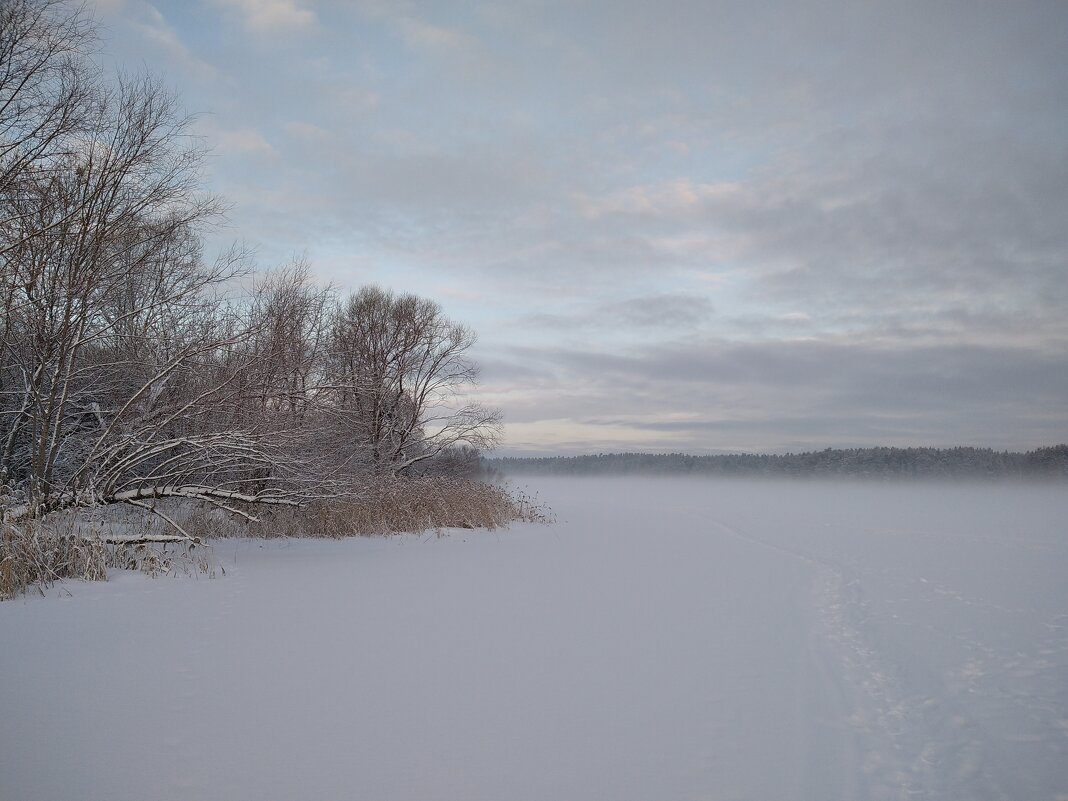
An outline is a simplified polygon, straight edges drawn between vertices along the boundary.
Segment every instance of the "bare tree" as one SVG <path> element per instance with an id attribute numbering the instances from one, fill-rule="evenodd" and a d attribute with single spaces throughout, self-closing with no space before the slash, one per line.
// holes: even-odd
<path id="1" fill-rule="evenodd" d="M 172 98 L 149 79 L 123 80 L 96 95 L 93 111 L 67 139 L 65 150 L 27 168 L 0 193 L 0 291 L 5 311 L 0 368 L 0 485 L 5 486 L 7 517 L 36 516 L 67 506 L 119 502 L 143 505 L 148 497 L 194 497 L 230 508 L 231 501 L 296 504 L 322 484 L 324 470 L 296 456 L 298 439 L 278 415 L 247 415 L 246 377 L 262 367 L 264 359 L 247 347 L 256 334 L 221 298 L 220 289 L 242 269 L 241 260 L 232 253 L 208 265 L 201 256 L 199 230 L 219 212 L 216 200 L 199 192 L 200 152 L 187 146 L 186 123 Z"/>
<path id="2" fill-rule="evenodd" d="M 4 0 L 0 5 L 0 193 L 16 192 L 25 176 L 48 168 L 51 159 L 69 152 L 71 135 L 82 130 L 95 86 L 82 60 L 85 49 L 93 40 L 93 30 L 85 10 L 57 0 Z"/>
<path id="3" fill-rule="evenodd" d="M 354 492 L 360 462 L 345 435 L 349 415 L 335 404 L 329 387 L 325 385 L 330 329 L 336 303 L 333 288 L 317 285 L 311 280 L 309 266 L 304 260 L 298 260 L 257 280 L 248 299 L 239 309 L 240 326 L 247 334 L 241 343 L 229 351 L 229 360 L 234 364 L 235 384 L 240 388 L 231 427 L 269 424 L 273 430 L 287 432 L 289 461 L 314 466 L 315 476 L 328 477 L 332 493 Z M 263 479 L 271 478 L 277 471 L 266 465 L 260 474 Z"/>
<path id="4" fill-rule="evenodd" d="M 329 316 L 333 298 L 331 287 L 318 287 L 312 284 L 308 262 L 299 260 L 269 274 L 255 284 L 246 312 L 246 325 L 249 330 L 248 355 L 257 367 L 248 374 L 249 410 L 255 414 L 285 414 L 295 421 L 306 418 L 316 404 L 321 379 Z"/>
<path id="5" fill-rule="evenodd" d="M 328 379 L 336 406 L 351 415 L 352 439 L 374 469 L 400 473 L 453 447 L 466 444 L 482 450 L 493 447 L 500 433 L 500 412 L 467 400 L 466 393 L 477 384 L 478 368 L 467 355 L 476 338 L 471 330 L 446 318 L 437 303 L 408 294 L 398 295 L 374 286 L 361 289 L 341 303 L 332 330 Z"/>
<path id="6" fill-rule="evenodd" d="M 5 257 L 12 248 L 23 245 L 25 233 L 39 230 L 21 215 L 35 216 L 41 181 L 56 160 L 71 150 L 73 135 L 83 130 L 92 88 L 82 61 L 83 50 L 94 36 L 85 10 L 71 9 L 59 0 L 6 0 L 0 4 L 0 257 Z M 8 258 L 0 258 L 0 411 L 6 411 L 4 393 L 12 389 L 4 383 L 11 377 L 13 351 L 9 343 L 23 333 L 15 330 L 24 309 L 19 306 L 23 301 Z M 0 455 L 0 496 L 5 482 L 4 461 Z"/>
<path id="7" fill-rule="evenodd" d="M 13 448 L 20 439 L 30 442 L 31 458 L 19 460 L 28 476 L 27 492 L 49 507 L 56 488 L 57 466 L 73 457 L 67 434 L 79 428 L 88 408 L 96 408 L 102 416 L 113 402 L 113 383 L 99 380 L 144 355 L 150 337 L 136 335 L 137 328 L 163 330 L 163 317 L 170 316 L 225 274 L 201 269 L 193 227 L 214 212 L 213 201 L 196 197 L 196 153 L 175 146 L 183 125 L 174 115 L 173 100 L 147 80 L 120 84 L 114 91 L 100 97 L 93 119 L 72 149 L 22 178 L 17 191 L 4 194 L 5 207 L 12 212 L 0 230 L 3 246 L 5 296 L 8 315 L 6 393 L 21 396 L 0 457 L 0 470 L 10 477 L 14 466 Z M 86 406 L 86 392 L 96 395 L 96 407 Z M 136 372 L 127 369 L 122 378 L 137 381 Z"/>

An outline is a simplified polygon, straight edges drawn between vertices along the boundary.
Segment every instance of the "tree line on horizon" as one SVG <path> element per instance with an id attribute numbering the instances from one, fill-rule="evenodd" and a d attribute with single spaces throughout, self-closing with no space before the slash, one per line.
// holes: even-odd
<path id="1" fill-rule="evenodd" d="M 942 448 L 922 447 L 880 447 L 824 450 L 776 455 L 740 453 L 734 454 L 697 455 L 682 453 L 603 453 L 572 456 L 482 458 L 483 469 L 489 472 L 558 475 L 691 475 L 724 476 L 904 478 L 968 478 L 991 479 L 1068 478 L 1068 445 L 1063 444 L 1024 452 L 997 451 L 989 448 L 965 447 Z"/>

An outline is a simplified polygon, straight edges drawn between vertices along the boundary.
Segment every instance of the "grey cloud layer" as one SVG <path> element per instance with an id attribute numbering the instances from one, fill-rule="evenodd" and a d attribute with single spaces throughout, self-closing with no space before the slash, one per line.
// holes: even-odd
<path id="1" fill-rule="evenodd" d="M 1068 436 L 1063 403 L 1068 394 L 1068 352 L 1001 347 L 933 346 L 904 350 L 874 343 L 785 342 L 743 343 L 709 341 L 638 349 L 626 355 L 567 350 L 518 349 L 509 353 L 506 362 L 489 361 L 485 377 L 490 390 L 524 381 L 532 388 L 528 401 L 514 404 L 509 418 L 521 423 L 572 416 L 588 425 L 625 426 L 664 433 L 658 441 L 663 449 L 676 449 L 687 442 L 714 449 L 814 447 L 823 442 L 839 446 L 870 445 L 888 441 L 901 445 L 973 443 L 1001 447 L 1031 447 Z M 505 363 L 523 365 L 518 371 L 497 368 Z"/>

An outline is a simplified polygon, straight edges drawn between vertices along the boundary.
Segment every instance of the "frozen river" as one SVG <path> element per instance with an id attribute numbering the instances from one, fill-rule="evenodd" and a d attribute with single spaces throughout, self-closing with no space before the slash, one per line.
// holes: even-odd
<path id="1" fill-rule="evenodd" d="M 526 525 L 495 533 L 455 531 L 446 536 L 340 541 L 219 541 L 214 553 L 226 576 L 154 579 L 121 573 L 106 585 L 68 584 L 63 591 L 0 605 L 0 798 L 12 801 L 186 799 L 339 799 L 455 801 L 713 799 L 719 801 L 913 799 L 1068 800 L 1068 487 L 993 485 L 983 487 L 540 477 L 527 480 L 560 518 L 552 527 Z"/>

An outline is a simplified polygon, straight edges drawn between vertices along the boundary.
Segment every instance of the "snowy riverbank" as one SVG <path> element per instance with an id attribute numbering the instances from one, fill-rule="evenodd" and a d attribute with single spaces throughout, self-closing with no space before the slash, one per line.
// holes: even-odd
<path id="1" fill-rule="evenodd" d="M 1055 799 L 1068 797 L 1068 499 L 1063 487 L 866 485 L 676 480 L 538 478 L 530 484 L 560 517 L 552 527 L 524 525 L 500 533 L 454 530 L 446 536 L 336 541 L 218 541 L 214 553 L 226 576 L 152 579 L 121 573 L 107 584 L 69 583 L 60 593 L 0 603 L 0 798 L 23 799 L 532 799 Z"/>

